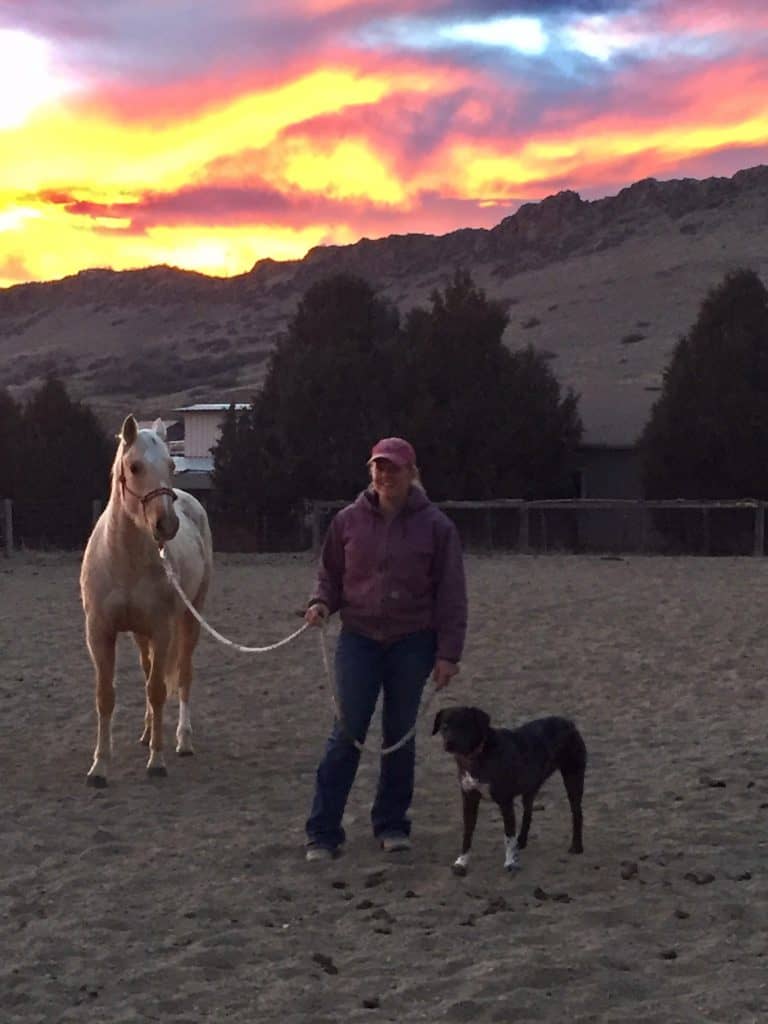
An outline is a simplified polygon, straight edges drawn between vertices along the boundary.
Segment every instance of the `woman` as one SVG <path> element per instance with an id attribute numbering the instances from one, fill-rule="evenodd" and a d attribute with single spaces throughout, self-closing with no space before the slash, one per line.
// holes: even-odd
<path id="1" fill-rule="evenodd" d="M 405 439 L 390 436 L 374 444 L 369 462 L 371 486 L 333 517 L 322 549 L 316 587 L 305 616 L 310 625 L 321 625 L 329 615 L 340 610 L 342 626 L 335 657 L 336 684 L 343 723 L 336 721 L 317 772 L 314 800 L 306 825 L 308 861 L 331 859 L 340 852 L 345 836 L 341 821 L 361 755 L 350 737 L 364 741 L 379 694 L 383 690 L 382 731 L 384 747 L 397 743 L 415 724 L 424 685 L 431 671 L 436 690 L 446 686 L 459 669 L 466 629 L 467 605 L 462 551 L 456 527 L 427 497 L 420 484 L 414 449 Z M 415 743 L 412 739 L 396 751 L 381 758 L 379 782 L 371 813 L 373 834 L 387 853 L 410 849 L 410 821 L 407 815 L 414 788 Z"/>

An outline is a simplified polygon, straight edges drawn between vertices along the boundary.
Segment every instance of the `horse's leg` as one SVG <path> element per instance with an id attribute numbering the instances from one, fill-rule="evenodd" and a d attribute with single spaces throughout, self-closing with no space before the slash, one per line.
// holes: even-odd
<path id="1" fill-rule="evenodd" d="M 150 644 L 148 638 L 134 633 L 134 640 L 140 652 L 140 662 L 145 678 L 145 685 L 149 678 L 151 665 L 151 659 Z M 144 729 L 140 737 L 140 743 L 145 746 L 149 745 L 150 738 L 152 710 L 147 697 L 145 707 Z"/>
<path id="2" fill-rule="evenodd" d="M 178 659 L 179 669 L 178 685 L 179 689 L 179 717 L 176 735 L 177 744 L 176 751 L 181 757 L 194 754 L 192 739 L 192 730 L 189 704 L 192 679 L 192 655 L 199 637 L 200 626 L 190 612 L 185 611 L 179 623 Z"/>
<path id="3" fill-rule="evenodd" d="M 107 770 L 111 757 L 112 749 L 111 720 L 115 705 L 115 690 L 114 683 L 116 634 L 98 629 L 89 622 L 86 626 L 86 641 L 94 667 L 96 688 L 95 697 L 97 716 L 97 738 L 93 763 L 87 775 L 87 784 L 102 789 L 107 785 Z"/>
<path id="4" fill-rule="evenodd" d="M 149 743 L 150 751 L 147 767 L 148 776 L 163 776 L 167 775 L 163 754 L 163 709 L 166 698 L 165 674 L 172 637 L 172 623 L 157 629 L 151 641 L 151 662 L 149 675 L 147 679 L 146 690 L 148 704 L 151 709 L 150 738 Z"/>

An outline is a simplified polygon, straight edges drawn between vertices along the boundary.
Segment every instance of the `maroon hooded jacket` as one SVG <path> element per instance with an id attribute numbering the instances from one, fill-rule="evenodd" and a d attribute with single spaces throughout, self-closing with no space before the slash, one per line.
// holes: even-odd
<path id="1" fill-rule="evenodd" d="M 431 502 L 419 487 L 412 486 L 404 508 L 389 521 L 380 513 L 377 495 L 371 490 L 363 491 L 353 503 L 340 510 L 331 521 L 322 549 L 316 588 L 310 602 L 323 601 L 332 613 L 338 610 L 344 627 L 385 644 L 422 629 L 435 629 L 437 640 L 437 658 L 458 662 L 463 650 L 467 621 L 467 602 L 462 550 L 457 530 L 449 518 Z"/>

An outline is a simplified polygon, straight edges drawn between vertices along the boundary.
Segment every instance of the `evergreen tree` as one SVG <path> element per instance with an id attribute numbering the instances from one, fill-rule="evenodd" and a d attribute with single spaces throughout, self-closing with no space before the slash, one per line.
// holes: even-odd
<path id="1" fill-rule="evenodd" d="M 215 452 L 214 485 L 223 503 L 232 509 L 285 507 L 305 497 L 332 498 L 351 496 L 364 485 L 364 462 L 373 439 L 386 431 L 389 421 L 391 361 L 399 325 L 397 310 L 376 297 L 372 288 L 360 278 L 343 274 L 321 280 L 306 291 L 286 332 L 271 357 L 262 391 L 254 399 L 252 410 L 228 418 Z"/>
<path id="2" fill-rule="evenodd" d="M 87 538 L 91 520 L 91 504 L 94 499 L 106 500 L 109 490 L 109 470 L 113 455 L 113 447 L 90 408 L 70 399 L 62 382 L 56 378 L 50 378 L 33 395 L 23 410 L 24 450 L 20 487 L 26 509 L 24 530 L 21 523 L 19 533 L 30 542 L 41 540 L 63 546 L 79 545 Z"/>
<path id="3" fill-rule="evenodd" d="M 0 498 L 14 498 L 17 494 L 23 442 L 22 425 L 22 409 L 5 388 L 0 388 Z"/>
<path id="4" fill-rule="evenodd" d="M 751 497 L 768 498 L 768 469 L 765 452 L 768 447 L 768 293 L 754 270 L 742 269 L 731 272 L 706 296 L 694 326 L 679 340 L 663 378 L 663 386 L 640 442 L 646 496 L 653 498 L 723 499 Z"/>
<path id="5" fill-rule="evenodd" d="M 489 300 L 466 272 L 459 270 L 443 293 L 436 291 L 431 295 L 431 310 L 416 309 L 406 319 L 404 368 L 399 377 L 402 413 L 400 432 L 412 439 L 424 468 L 427 490 L 436 499 L 487 499 L 499 497 L 541 497 L 564 493 L 572 457 L 582 431 L 575 397 L 569 390 L 564 397 L 547 361 L 531 348 L 511 353 L 501 341 L 509 318 L 500 303 Z"/>

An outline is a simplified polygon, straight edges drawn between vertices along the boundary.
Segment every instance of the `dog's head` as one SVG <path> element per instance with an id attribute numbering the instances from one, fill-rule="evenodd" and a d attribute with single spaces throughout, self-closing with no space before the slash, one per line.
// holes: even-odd
<path id="1" fill-rule="evenodd" d="M 460 706 L 440 710 L 435 716 L 432 735 L 440 733 L 446 751 L 457 756 L 469 756 L 482 747 L 487 737 L 490 727 L 490 716 L 480 708 Z"/>

